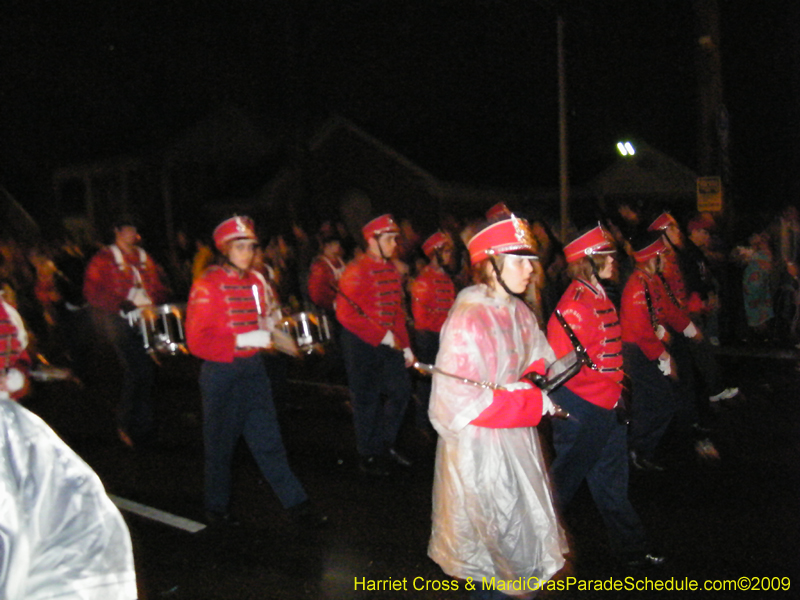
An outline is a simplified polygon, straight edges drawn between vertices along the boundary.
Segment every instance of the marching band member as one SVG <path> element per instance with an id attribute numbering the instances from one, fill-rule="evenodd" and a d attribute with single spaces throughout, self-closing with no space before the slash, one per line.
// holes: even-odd
<path id="1" fill-rule="evenodd" d="M 664 212 L 649 225 L 648 231 L 660 232 L 667 247 L 661 255 L 659 275 L 671 301 L 697 325 L 696 318 L 709 310 L 709 301 L 703 298 L 700 290 L 692 289 L 687 283 L 684 271 L 697 266 L 684 259 L 684 235 L 674 217 L 668 212 Z M 691 339 L 697 343 L 688 345 L 688 351 L 691 355 L 691 360 L 681 360 L 687 353 L 686 345 L 681 343 L 680 354 L 677 358 L 680 368 L 684 362 L 689 366 L 693 360 L 702 378 L 706 394 L 710 402 L 716 402 L 733 398 L 740 392 L 736 387 L 724 387 L 721 381 L 718 365 L 709 341 L 705 339 L 704 333 L 698 328 L 698 334 Z M 689 378 L 688 368 L 682 368 L 682 375 L 688 384 L 695 385 Z M 697 419 L 696 408 L 690 408 L 689 413 Z M 701 276 L 697 275 L 692 280 L 699 280 Z"/>
<path id="2" fill-rule="evenodd" d="M 674 217 L 665 211 L 648 226 L 648 231 L 661 233 L 666 248 L 660 255 L 659 269 L 656 274 L 662 281 L 669 300 L 695 324 L 696 332 L 690 339 L 679 334 L 674 337 L 671 349 L 679 373 L 680 403 L 676 418 L 680 428 L 704 435 L 709 431 L 706 425 L 710 418 L 710 404 L 735 397 L 739 392 L 738 387 L 725 387 L 713 348 L 696 318 L 708 310 L 709 304 L 702 296 L 699 290 L 694 290 L 688 285 L 685 272 L 698 267 L 686 259 L 684 235 Z M 719 454 L 711 441 L 704 437 L 696 445 L 696 451 L 701 458 L 714 460 L 719 458 Z M 698 274 L 693 280 L 701 279 Z"/>
<path id="3" fill-rule="evenodd" d="M 343 250 L 339 237 L 328 235 L 321 240 L 321 251 L 311 264 L 308 285 L 309 296 L 312 302 L 321 309 L 332 315 L 334 311 L 334 303 L 338 286 L 338 282 L 345 268 L 345 264 L 342 259 Z"/>
<path id="4" fill-rule="evenodd" d="M 630 463 L 637 469 L 644 471 L 664 471 L 663 467 L 656 462 L 654 458 L 659 442 L 680 406 L 678 381 L 685 376 L 672 351 L 677 338 L 692 339 L 701 335 L 685 311 L 672 301 L 662 279 L 658 276 L 661 260 L 668 248 L 663 237 L 657 231 L 633 240 L 632 245 L 636 266 L 623 291 L 621 310 L 622 333 L 625 370 L 631 379 L 633 388 L 632 401 L 633 409 L 629 434 Z M 711 440 L 704 438 L 696 443 L 696 449 L 703 457 L 711 457 L 717 453 Z M 691 369 L 691 363 L 684 368 Z"/>
<path id="5" fill-rule="evenodd" d="M 480 229 L 468 243 L 475 284 L 461 291 L 443 327 L 436 367 L 456 377 L 434 374 L 429 416 L 439 435 L 434 476 L 432 530 L 428 554 L 450 576 L 478 581 L 475 598 L 506 598 L 501 590 L 482 589 L 482 579 L 499 581 L 506 594 L 530 598 L 530 589 L 515 589 L 507 582 L 534 577 L 546 582 L 562 567 L 567 547 L 554 508 L 536 426 L 544 413 L 554 409 L 546 394 L 521 378 L 532 370 L 542 371 L 544 361 L 553 362 L 554 356 L 530 309 L 516 296 L 524 291 L 532 272 L 530 260 L 536 258 L 527 224 L 513 216 Z M 462 378 L 504 386 L 500 389 L 466 383 Z"/>
<path id="6" fill-rule="evenodd" d="M 377 478 L 389 474 L 385 464 L 388 459 L 402 466 L 410 466 L 411 462 L 394 447 L 412 391 L 411 379 L 407 369 L 415 360 L 410 344 L 403 301 L 402 276 L 392 261 L 397 245 L 399 228 L 391 215 L 386 214 L 369 221 L 361 230 L 367 245 L 365 252 L 349 263 L 340 279 L 336 305 L 336 316 L 342 327 L 341 342 L 353 405 L 353 415 L 360 472 Z M 385 405 L 381 399 L 382 392 L 389 396 Z"/>
<path id="7" fill-rule="evenodd" d="M 112 344 L 124 371 L 118 415 L 118 433 L 121 441 L 130 447 L 137 443 L 152 442 L 156 434 L 151 397 L 155 374 L 155 365 L 147 353 L 137 328 L 130 323 L 129 318 L 138 307 L 164 303 L 169 293 L 160 276 L 156 262 L 138 245 L 140 238 L 135 220 L 128 216 L 122 216 L 114 226 L 114 243 L 104 247 L 94 255 L 87 267 L 84 279 L 84 297 L 94 310 L 96 321 Z"/>
<path id="8" fill-rule="evenodd" d="M 327 519 L 312 511 L 305 489 L 290 468 L 279 428 L 269 380 L 260 351 L 273 347 L 271 331 L 280 315 L 265 278 L 252 269 L 258 239 L 251 218 L 236 215 L 220 223 L 213 232 L 214 243 L 224 260 L 218 265 L 209 267 L 191 288 L 185 325 L 190 352 L 204 360 L 199 378 L 203 405 L 203 428 L 205 463 L 205 506 L 207 519 L 213 524 L 235 523 L 230 515 L 231 465 L 236 442 L 243 435 L 263 475 L 292 517 L 304 524 L 321 525 Z"/>
<path id="9" fill-rule="evenodd" d="M 455 298 L 455 287 L 452 280 L 445 270 L 452 257 L 453 245 L 449 236 L 438 230 L 423 243 L 422 249 L 429 261 L 412 283 L 411 288 L 411 301 L 415 332 L 414 337 L 416 355 L 421 362 L 434 364 L 439 348 L 439 334 Z M 430 430 L 428 411 L 431 384 L 429 378 L 420 378 L 417 388 L 417 426 L 423 431 Z"/>
<path id="10" fill-rule="evenodd" d="M 4 299 L 2 291 L 0 294 L 0 399 L 19 399 L 27 393 L 29 386 L 28 374 L 30 370 L 30 358 L 27 351 L 28 341 L 27 331 L 21 317 L 15 308 Z"/>
<path id="11" fill-rule="evenodd" d="M 548 323 L 548 338 L 557 357 L 561 358 L 574 349 L 573 335 L 585 350 L 592 365 L 584 365 L 576 375 L 551 394 L 556 402 L 571 414 L 569 419 L 552 421 L 553 439 L 556 455 L 551 470 L 554 490 L 560 509 L 566 509 L 585 478 L 607 530 L 612 551 L 616 558 L 631 567 L 660 565 L 665 559 L 650 551 L 644 528 L 628 497 L 629 472 L 627 446 L 627 428 L 615 410 L 623 392 L 623 364 L 621 327 L 615 307 L 600 281 L 612 277 L 614 269 L 614 247 L 607 232 L 599 225 L 581 234 L 564 248 L 568 274 L 572 281 L 562 297 Z"/>

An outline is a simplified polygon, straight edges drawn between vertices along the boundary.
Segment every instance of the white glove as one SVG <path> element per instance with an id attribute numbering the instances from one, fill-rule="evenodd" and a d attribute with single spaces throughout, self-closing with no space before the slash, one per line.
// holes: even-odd
<path id="1" fill-rule="evenodd" d="M 6 385 L 6 390 L 10 393 L 12 393 L 22 389 L 25 384 L 25 377 L 22 372 L 13 368 L 7 372 L 5 381 Z"/>
<path id="2" fill-rule="evenodd" d="M 670 355 L 665 351 L 658 359 L 658 367 L 664 376 L 668 376 L 672 373 L 670 362 L 671 364 L 671 359 Z"/>
<path id="3" fill-rule="evenodd" d="M 271 344 L 271 333 L 264 330 L 258 329 L 244 333 L 237 334 L 236 339 L 236 347 L 241 348 L 268 348 Z"/>
<path id="4" fill-rule="evenodd" d="M 404 359 L 406 364 L 413 364 L 414 361 L 415 363 L 415 357 L 411 349 L 412 348 L 407 347 L 403 349 L 403 353 Z"/>
<path id="5" fill-rule="evenodd" d="M 660 324 L 656 327 L 655 332 L 656 335 L 659 340 L 663 340 L 667 333 L 665 328 L 661 325 Z"/>
<path id="6" fill-rule="evenodd" d="M 516 391 L 520 390 L 529 389 L 533 387 L 532 383 L 521 381 L 510 384 L 502 386 L 507 391 Z"/>
<path id="7" fill-rule="evenodd" d="M 385 335 L 381 342 L 382 345 L 386 345 L 392 347 L 396 346 L 395 345 L 395 339 L 392 331 L 388 330 Z"/>
<path id="8" fill-rule="evenodd" d="M 683 330 L 683 335 L 688 338 L 693 338 L 698 335 L 698 330 L 694 323 L 690 321 L 690 324 Z"/>

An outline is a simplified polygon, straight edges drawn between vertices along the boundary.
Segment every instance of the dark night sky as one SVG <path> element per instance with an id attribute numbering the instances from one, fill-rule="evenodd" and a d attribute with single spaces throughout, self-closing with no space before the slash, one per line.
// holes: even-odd
<path id="1" fill-rule="evenodd" d="M 556 186 L 558 182 L 555 15 L 532 0 L 397 0 L 183 2 L 179 1 L 31 2 L 8 2 L 0 26 L 4 47 L 0 76 L 1 135 L 0 178 L 25 204 L 34 180 L 54 167 L 117 155 L 157 152 L 186 127 L 227 101 L 274 121 L 339 111 L 443 180 L 495 186 Z M 697 104 L 694 53 L 696 38 L 690 0 L 663 2 L 565 2 L 571 168 L 573 180 L 580 185 L 614 160 L 613 142 L 625 136 L 641 140 L 696 168 Z M 757 194 L 784 200 L 790 192 L 798 195 L 798 12 L 796 0 L 720 2 L 725 100 L 731 114 L 733 175 L 743 197 Z"/>

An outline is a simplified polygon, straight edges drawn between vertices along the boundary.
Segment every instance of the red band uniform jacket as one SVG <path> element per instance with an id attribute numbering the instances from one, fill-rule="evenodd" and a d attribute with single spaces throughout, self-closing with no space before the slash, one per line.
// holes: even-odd
<path id="1" fill-rule="evenodd" d="M 670 297 L 662 281 L 658 276 L 649 274 L 638 268 L 633 272 L 625 286 L 621 301 L 622 342 L 637 344 L 649 360 L 656 360 L 666 349 L 666 345 L 656 334 L 655 329 L 659 324 L 681 333 L 690 325 L 691 321 L 684 311 L 678 307 Z M 647 297 L 649 293 L 650 299 L 649 307 Z"/>
<path id="2" fill-rule="evenodd" d="M 269 329 L 280 319 L 280 311 L 263 276 L 251 270 L 241 275 L 234 267 L 226 266 L 210 266 L 192 287 L 187 308 L 186 323 L 187 342 L 191 353 L 202 359 L 219 362 L 231 362 L 238 357 L 248 357 L 258 353 L 258 348 L 236 348 L 236 335 L 259 329 L 259 304 Z M 258 305 L 253 285 L 258 298 Z"/>
<path id="3" fill-rule="evenodd" d="M 318 256 L 311 265 L 308 284 L 308 288 L 309 296 L 313 303 L 319 307 L 328 311 L 333 311 L 338 287 L 338 280 L 344 269 L 344 265 L 341 260 L 330 261 L 329 259 L 323 256 Z"/>
<path id="4" fill-rule="evenodd" d="M 582 280 L 577 279 L 572 281 L 556 307 L 572 329 L 598 370 L 594 370 L 584 365 L 578 373 L 563 385 L 585 400 L 606 409 L 611 409 L 617 404 L 622 391 L 623 367 L 621 327 L 616 309 L 601 286 L 596 287 Z M 574 349 L 559 320 L 553 314 L 548 323 L 548 341 L 559 359 Z"/>
<path id="5" fill-rule="evenodd" d="M 422 270 L 411 286 L 412 308 L 415 329 L 439 333 L 455 300 L 455 287 L 451 279 L 444 271 L 429 264 Z"/>
<path id="6" fill-rule="evenodd" d="M 389 261 L 374 258 L 365 252 L 347 265 L 339 283 L 340 292 L 336 299 L 336 316 L 341 325 L 368 344 L 378 347 L 386 334 L 387 330 L 391 330 L 399 347 L 406 348 L 410 346 L 409 334 L 406 326 L 406 315 L 403 306 L 402 276 L 395 266 Z"/>
<path id="7" fill-rule="evenodd" d="M 116 312 L 120 310 L 120 304 L 128 298 L 129 291 L 137 285 L 136 270 L 140 275 L 140 283 L 153 303 L 157 305 L 166 301 L 169 292 L 160 277 L 155 262 L 140 248 L 136 247 L 132 253 L 119 252 L 123 261 L 118 266 L 111 246 L 106 246 L 95 254 L 87 267 L 84 282 L 84 296 L 90 305 L 108 312 Z"/>

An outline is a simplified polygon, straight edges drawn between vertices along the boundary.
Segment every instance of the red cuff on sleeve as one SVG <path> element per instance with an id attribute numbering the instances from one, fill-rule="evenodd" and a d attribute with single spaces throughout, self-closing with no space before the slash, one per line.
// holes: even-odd
<path id="1" fill-rule="evenodd" d="M 531 388 L 509 391 L 502 389 L 494 391 L 492 404 L 483 411 L 477 418 L 472 421 L 473 425 L 492 428 L 507 428 L 530 427 L 538 425 L 542 415 L 542 391 L 533 385 Z"/>
<path id="2" fill-rule="evenodd" d="M 540 375 L 546 375 L 547 370 L 546 369 L 545 362 L 544 358 L 540 358 L 532 363 L 527 367 L 523 373 L 523 378 L 530 373 L 536 373 Z"/>

